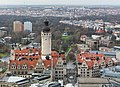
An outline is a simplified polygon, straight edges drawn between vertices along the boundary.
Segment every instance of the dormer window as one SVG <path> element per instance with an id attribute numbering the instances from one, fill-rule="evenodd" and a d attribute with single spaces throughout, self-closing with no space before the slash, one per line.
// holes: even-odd
<path id="1" fill-rule="evenodd" d="M 87 68 L 86 64 L 82 64 L 82 68 Z"/>
<path id="2" fill-rule="evenodd" d="M 25 63 L 22 67 L 22 69 L 27 69 L 27 65 Z"/>
<path id="3" fill-rule="evenodd" d="M 101 63 L 101 66 L 105 66 L 105 62 L 103 60 Z"/>
<path id="4" fill-rule="evenodd" d="M 86 66 L 84 63 L 83 66 Z"/>
<path id="5" fill-rule="evenodd" d="M 16 63 L 13 63 L 12 65 L 12 69 L 16 69 Z"/>
<path id="6" fill-rule="evenodd" d="M 95 63 L 95 66 L 97 66 L 97 63 Z"/>
<path id="7" fill-rule="evenodd" d="M 98 68 L 98 64 L 96 62 L 94 65 L 94 69 L 97 68 Z"/>

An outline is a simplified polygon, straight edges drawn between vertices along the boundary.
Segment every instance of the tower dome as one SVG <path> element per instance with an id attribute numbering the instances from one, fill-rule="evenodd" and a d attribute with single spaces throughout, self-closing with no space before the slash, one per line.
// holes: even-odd
<path id="1" fill-rule="evenodd" d="M 49 32 L 50 30 L 49 26 L 48 28 L 49 24 L 49 21 L 47 19 L 44 21 L 45 27 L 43 30 L 43 32 Z"/>

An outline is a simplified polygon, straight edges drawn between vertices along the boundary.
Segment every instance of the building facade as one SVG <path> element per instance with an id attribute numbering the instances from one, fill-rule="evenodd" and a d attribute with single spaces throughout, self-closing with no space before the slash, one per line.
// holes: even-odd
<path id="1" fill-rule="evenodd" d="M 98 40 L 95 40 L 87 38 L 85 43 L 92 49 L 94 49 L 92 50 L 98 49 L 99 45 L 99 44 Z"/>
<path id="2" fill-rule="evenodd" d="M 114 65 L 114 61 L 110 58 L 109 57 L 105 57 L 104 54 L 96 54 L 98 53 L 94 54 L 90 53 L 87 52 L 85 53 L 78 54 L 77 60 L 78 64 L 77 62 L 78 76 L 79 78 L 84 77 L 82 78 L 91 77 L 100 77 L 100 69 L 107 68 L 105 67 L 110 67 Z"/>
<path id="3" fill-rule="evenodd" d="M 54 72 L 54 75 L 53 73 L 54 77 L 53 75 L 55 81 L 59 80 L 63 80 L 64 78 L 64 71 L 65 73 L 64 69 L 63 62 L 62 58 L 58 58 L 57 62 L 54 69 L 53 68 Z"/>

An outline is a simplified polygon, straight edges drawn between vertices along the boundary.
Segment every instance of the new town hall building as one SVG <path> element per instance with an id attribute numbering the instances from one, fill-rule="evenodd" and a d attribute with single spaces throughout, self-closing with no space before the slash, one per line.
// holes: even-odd
<path id="1" fill-rule="evenodd" d="M 11 52 L 12 59 L 10 61 L 9 68 L 10 72 L 14 75 L 16 75 L 27 78 L 32 76 L 33 73 L 35 73 L 39 75 L 42 75 L 45 71 L 46 70 L 50 70 L 51 72 L 51 79 L 52 81 L 63 80 L 65 84 L 66 83 L 75 83 L 77 80 L 77 78 L 84 77 L 82 78 L 91 77 L 99 77 L 100 75 L 100 69 L 105 68 L 103 67 L 108 67 L 113 66 L 116 64 L 112 59 L 112 58 L 105 57 L 105 55 L 103 54 L 93 53 L 85 52 L 77 54 L 75 62 L 66 62 L 65 53 L 63 52 L 59 53 L 55 50 L 51 50 L 51 38 L 52 36 L 50 28 L 48 26 L 48 22 L 46 19 L 45 23 L 45 27 L 41 33 L 41 48 L 29 47 L 22 49 L 13 49 Z"/>

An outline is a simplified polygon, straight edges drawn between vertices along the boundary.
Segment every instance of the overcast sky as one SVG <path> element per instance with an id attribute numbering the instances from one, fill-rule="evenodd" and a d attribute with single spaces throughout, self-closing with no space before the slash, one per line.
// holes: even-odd
<path id="1" fill-rule="evenodd" d="M 120 0 L 0 0 L 0 5 L 120 5 Z"/>

